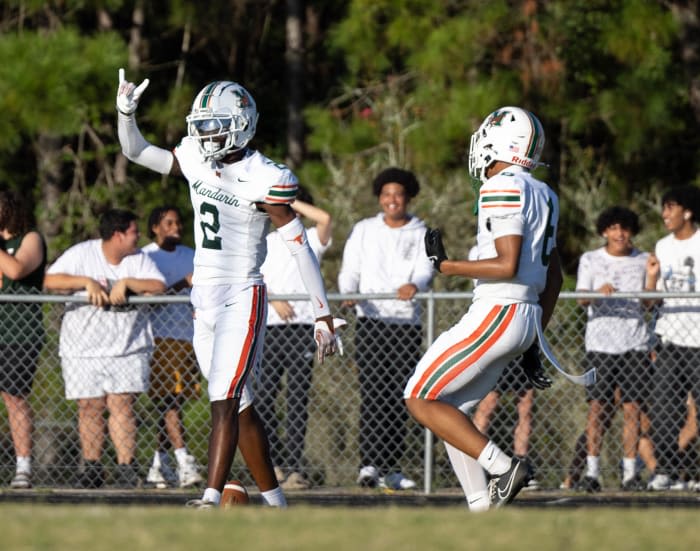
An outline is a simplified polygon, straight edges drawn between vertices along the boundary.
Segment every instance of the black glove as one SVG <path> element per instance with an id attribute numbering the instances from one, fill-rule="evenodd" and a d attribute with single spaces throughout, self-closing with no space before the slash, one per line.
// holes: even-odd
<path id="1" fill-rule="evenodd" d="M 549 388 L 552 384 L 552 380 L 545 375 L 544 368 L 539 357 L 539 347 L 536 339 L 531 346 L 521 355 L 521 365 L 524 372 L 531 384 L 536 388 L 542 390 Z"/>
<path id="2" fill-rule="evenodd" d="M 440 230 L 428 228 L 424 238 L 426 253 L 429 259 L 433 264 L 436 270 L 440 272 L 440 266 L 442 262 L 448 259 L 444 247 Z"/>

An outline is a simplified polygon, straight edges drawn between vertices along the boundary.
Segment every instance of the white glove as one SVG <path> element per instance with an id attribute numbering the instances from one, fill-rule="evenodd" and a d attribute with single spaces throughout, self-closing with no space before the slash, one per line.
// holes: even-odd
<path id="1" fill-rule="evenodd" d="M 116 101 L 116 106 L 118 111 L 125 115 L 131 115 L 136 111 L 140 97 L 151 81 L 147 78 L 137 87 L 132 83 L 125 80 L 125 73 L 123 68 L 119 68 L 119 86 Z"/>
<path id="2" fill-rule="evenodd" d="M 333 355 L 337 352 L 343 355 L 342 343 L 337 335 L 330 328 L 326 320 L 315 321 L 314 330 L 314 338 L 317 344 L 317 355 L 319 363 L 323 363 L 324 359 L 329 356 Z M 346 321 L 339 318 L 334 318 L 333 323 L 334 329 L 346 325 Z"/>

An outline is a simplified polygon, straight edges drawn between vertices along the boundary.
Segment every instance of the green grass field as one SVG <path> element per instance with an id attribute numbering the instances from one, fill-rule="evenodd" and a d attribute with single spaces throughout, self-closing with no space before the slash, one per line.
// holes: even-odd
<path id="1" fill-rule="evenodd" d="M 0 504 L 0 548 L 14 551 L 34 549 L 55 550 L 59 549 L 108 551 L 220 549 L 253 550 L 421 550 L 483 549 L 534 550 L 679 550 L 700 549 L 700 533 L 697 529 L 698 509 L 656 508 L 645 509 L 609 508 L 552 509 L 511 508 L 475 515 L 460 507 L 386 508 L 309 507 L 299 506 L 282 511 L 253 506 L 224 511 L 220 510 L 197 511 L 178 507 L 131 507 L 115 506 Z"/>

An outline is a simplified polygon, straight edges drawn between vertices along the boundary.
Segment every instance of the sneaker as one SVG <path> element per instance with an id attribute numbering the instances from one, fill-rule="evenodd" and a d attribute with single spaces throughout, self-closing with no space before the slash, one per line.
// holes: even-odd
<path id="1" fill-rule="evenodd" d="M 528 462 L 512 458 L 510 469 L 501 475 L 493 476 L 489 482 L 488 486 L 490 503 L 491 507 L 497 508 L 509 504 L 527 483 L 531 476 L 531 472 Z"/>
<path id="2" fill-rule="evenodd" d="M 650 479 L 647 485 L 647 489 L 653 491 L 664 491 L 669 489 L 671 484 L 671 480 L 669 476 L 665 474 L 654 474 Z"/>
<path id="3" fill-rule="evenodd" d="M 179 484 L 181 488 L 185 488 L 195 486 L 200 484 L 204 481 L 199 471 L 201 469 L 193 455 L 187 455 L 182 463 L 178 467 L 178 474 Z"/>
<path id="4" fill-rule="evenodd" d="M 78 487 L 84 489 L 94 489 L 101 488 L 105 482 L 104 467 L 97 461 L 85 461 L 83 467 L 82 471 L 79 476 L 77 484 Z"/>
<path id="5" fill-rule="evenodd" d="M 580 489 L 589 493 L 596 493 L 601 492 L 602 489 L 600 481 L 598 478 L 591 477 L 586 475 L 582 480 L 580 484 Z"/>
<path id="6" fill-rule="evenodd" d="M 644 490 L 644 484 L 641 479 L 641 478 L 638 472 L 633 478 L 627 480 L 623 480 L 621 484 L 621 490 L 626 491 L 639 491 Z"/>
<path id="7" fill-rule="evenodd" d="M 32 486 L 31 477 L 31 473 L 21 471 L 16 473 L 10 484 L 10 488 L 15 489 L 30 489 Z"/>
<path id="8" fill-rule="evenodd" d="M 141 480 L 138 474 L 137 469 L 133 463 L 128 464 L 118 464 L 113 474 L 113 487 L 119 488 L 130 489 L 141 487 Z"/>
<path id="9" fill-rule="evenodd" d="M 679 479 L 673 479 L 673 477 L 670 481 L 669 488 L 667 489 L 674 491 L 684 491 L 688 490 L 688 484 L 686 481 Z"/>
<path id="10" fill-rule="evenodd" d="M 294 471 L 289 474 L 284 481 L 282 481 L 280 485 L 283 490 L 303 490 L 311 488 L 312 485 L 311 482 L 306 475 L 300 472 Z"/>
<path id="11" fill-rule="evenodd" d="M 376 487 L 378 483 L 379 475 L 378 470 L 373 466 L 363 466 L 360 470 L 357 480 L 357 484 L 362 487 Z"/>
<path id="12" fill-rule="evenodd" d="M 408 478 L 401 472 L 395 472 L 383 477 L 379 478 L 378 485 L 381 488 L 395 490 L 411 490 L 416 488 L 416 483 L 412 480 Z"/>
<path id="13" fill-rule="evenodd" d="M 169 487 L 168 481 L 164 477 L 160 467 L 152 465 L 149 469 L 146 480 L 146 485 L 149 487 L 154 487 L 158 489 L 164 489 Z"/>
<path id="14" fill-rule="evenodd" d="M 282 467 L 278 466 L 274 466 L 274 473 L 277 480 L 280 484 L 285 481 L 286 477 L 287 478 Z"/>
<path id="15" fill-rule="evenodd" d="M 216 508 L 217 504 L 211 501 L 202 499 L 192 499 L 187 501 L 185 506 L 188 508 L 205 509 L 209 509 Z"/>

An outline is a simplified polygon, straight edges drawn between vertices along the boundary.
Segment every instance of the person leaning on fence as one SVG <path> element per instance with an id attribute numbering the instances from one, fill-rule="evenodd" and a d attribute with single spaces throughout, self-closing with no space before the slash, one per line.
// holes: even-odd
<path id="1" fill-rule="evenodd" d="M 186 446 L 181 410 L 184 400 L 198 397 L 201 389 L 199 370 L 192 345 L 193 327 L 191 304 L 152 305 L 151 316 L 155 347 L 151 361 L 151 374 L 149 394 L 158 412 L 158 420 L 156 440 L 157 446 L 146 480 L 146 484 L 161 488 L 178 485 L 185 488 L 200 484 L 203 480 L 195 457 L 190 454 Z M 179 209 L 170 204 L 153 208 L 148 219 L 148 235 L 153 241 L 142 249 L 153 261 L 164 276 L 168 293 L 189 296 L 193 267 L 194 250 L 182 244 L 183 223 Z M 177 470 L 172 469 L 168 450 L 171 443 L 177 464 Z"/>
<path id="2" fill-rule="evenodd" d="M 598 375 L 596 383 L 585 390 L 589 406 L 586 425 L 586 472 L 580 483 L 581 489 L 591 492 L 601 492 L 600 452 L 604 435 L 616 408 L 616 391 L 618 391 L 623 412 L 622 444 L 623 448 L 621 489 L 626 490 L 638 490 L 643 488 L 637 468 L 638 445 L 644 407 L 648 400 L 651 382 L 650 333 L 645 317 L 645 304 L 638 299 L 612 298 L 618 292 L 636 293 L 644 289 L 648 254 L 635 248 L 632 239 L 640 230 L 637 214 L 626 207 L 614 206 L 601 211 L 596 223 L 597 233 L 605 239 L 605 246 L 583 253 L 579 263 L 576 286 L 577 291 L 598 292 L 611 297 L 603 299 L 577 299 L 578 304 L 587 308 L 587 320 L 585 334 L 585 368 L 595 367 Z"/>
<path id="3" fill-rule="evenodd" d="M 531 175 L 530 170 L 538 166 L 545 140 L 542 124 L 531 112 L 517 107 L 503 107 L 491 113 L 472 136 L 469 157 L 469 172 L 478 187 L 477 260 L 451 260 L 447 257 L 439 229 L 428 229 L 425 236 L 426 250 L 436 269 L 445 275 L 477 278 L 472 305 L 458 323 L 438 337 L 419 362 L 404 391 L 406 406 L 413 417 L 444 441 L 453 468 L 462 486 L 471 511 L 482 511 L 510 503 L 531 477 L 529 463 L 509 456 L 477 429 L 468 414 L 495 385 L 507 363 L 524 353 L 528 354 L 525 366 L 531 376 L 541 378 L 542 368 L 532 347 L 552 315 L 562 283 L 562 277 L 556 243 L 556 232 L 559 215 L 558 198 L 551 188 Z M 487 487 L 485 470 L 491 477 Z"/>
<path id="4" fill-rule="evenodd" d="M 659 308 L 655 329 L 660 341 L 657 347 L 653 390 L 652 421 L 653 436 L 658 464 L 654 475 L 647 486 L 652 490 L 685 489 L 686 484 L 678 478 L 680 463 L 679 434 L 687 418 L 687 400 L 689 391 L 696 400 L 700 395 L 700 298 L 664 298 Z M 674 293 L 694 293 L 700 290 L 696 280 L 700 266 L 700 233 L 697 226 L 697 217 L 700 212 L 700 189 L 692 185 L 670 188 L 662 197 L 662 217 L 664 225 L 670 233 L 656 243 L 655 252 L 648 258 L 646 290 Z"/>
<path id="5" fill-rule="evenodd" d="M 423 243 L 425 223 L 407 211 L 409 203 L 419 192 L 419 183 L 413 173 L 399 168 L 388 168 L 379 173 L 372 182 L 372 189 L 383 212 L 355 224 L 345 244 L 338 282 L 340 293 L 394 293 L 396 300 L 382 300 L 344 301 L 343 306 L 356 306 L 357 320 L 355 337 L 356 359 L 359 368 L 360 390 L 359 450 L 360 454 L 360 469 L 357 483 L 361 486 L 380 486 L 398 490 L 412 489 L 417 485 L 401 471 L 400 462 L 404 452 L 408 417 L 401 401 L 402 389 L 420 355 L 422 337 L 420 304 L 412 299 L 416 293 L 428 290 L 434 274 L 433 268 L 426 255 Z"/>
<path id="6" fill-rule="evenodd" d="M 0 391 L 6 408 L 16 459 L 16 471 L 9 487 L 16 489 L 26 489 L 32 487 L 32 448 L 33 416 L 28 397 L 31 391 L 39 355 L 44 342 L 44 331 L 41 303 L 8 303 L 0 302 Z M 42 287 L 46 262 L 46 246 L 43 236 L 33 228 L 31 212 L 18 195 L 7 190 L 0 190 L 0 294 L 24 294 L 39 293 Z"/>
<path id="7" fill-rule="evenodd" d="M 309 246 L 304 226 L 291 208 L 298 188 L 297 178 L 288 168 L 275 162 L 248 146 L 256 131 L 258 112 L 253 98 L 245 88 L 231 81 L 213 81 L 198 93 L 186 118 L 188 133 L 172 151 L 155 146 L 146 141 L 138 128 L 134 114 L 141 95 L 149 83 L 146 79 L 138 87 L 124 79 L 124 70 L 120 69 L 116 104 L 118 112 L 118 134 L 123 153 L 132 161 L 163 174 L 182 176 L 187 180 L 194 212 L 196 249 L 191 300 L 195 308 L 194 347 L 202 372 L 207 379 L 212 421 L 209 441 L 207 486 L 201 498 L 188 501 L 188 507 L 211 508 L 218 505 L 238 446 L 267 506 L 286 507 L 286 499 L 275 476 L 264 427 L 253 405 L 252 378 L 262 354 L 267 305 L 266 291 L 260 268 L 266 253 L 266 237 L 271 223 L 277 228 L 296 263 L 313 304 L 315 319 L 314 332 L 319 360 L 334 354 L 337 348 L 333 321 L 318 263 Z"/>
<path id="8" fill-rule="evenodd" d="M 288 490 L 308 489 L 311 485 L 311 481 L 303 466 L 303 456 L 308 417 L 308 402 L 311 385 L 314 354 L 316 346 L 313 336 L 314 315 L 312 304 L 307 301 L 270 300 L 268 309 L 266 337 L 259 377 L 254 388 L 260 404 L 259 413 L 270 439 L 271 455 L 277 477 L 283 489 Z M 297 266 L 279 233 L 275 231 L 267 234 L 267 255 L 261 268 L 268 294 L 285 295 L 306 294 L 306 290 Z M 306 229 L 309 245 L 320 264 L 323 255 L 331 244 L 332 217 L 328 212 L 314 205 L 311 195 L 300 185 L 296 200 L 290 205 L 298 216 L 310 220 L 315 226 Z M 286 395 L 284 415 L 284 438 L 279 434 L 280 420 L 276 406 L 283 376 L 286 371 Z"/>
<path id="9" fill-rule="evenodd" d="M 105 410 L 109 411 L 108 428 L 116 453 L 118 464 L 113 478 L 116 487 L 138 487 L 141 483 L 135 459 L 137 426 L 134 405 L 136 397 L 147 390 L 150 370 L 149 363 L 153 347 L 153 338 L 147 308 L 126 304 L 129 295 L 165 293 L 165 279 L 151 259 L 137 247 L 139 234 L 136 215 L 129 211 L 113 209 L 102 213 L 99 224 L 100 238 L 85 241 L 69 247 L 48 269 L 44 284 L 46 289 L 87 297 L 87 302 L 67 302 L 61 325 L 59 347 L 66 398 L 78 402 L 78 427 L 84 465 L 77 485 L 84 488 L 97 488 L 104 484 L 105 476 L 101 461 L 104 446 Z"/>

